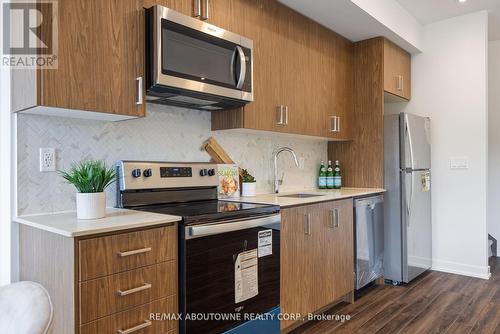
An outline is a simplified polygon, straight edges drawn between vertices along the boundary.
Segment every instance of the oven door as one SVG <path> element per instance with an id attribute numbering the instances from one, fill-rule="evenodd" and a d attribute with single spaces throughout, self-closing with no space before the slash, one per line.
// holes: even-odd
<path id="1" fill-rule="evenodd" d="M 153 85 L 173 87 L 185 91 L 192 91 L 239 100 L 253 101 L 252 88 L 252 41 L 236 34 L 161 6 L 154 6 L 153 11 L 153 61 L 154 66 L 153 75 Z"/>
<path id="2" fill-rule="evenodd" d="M 258 218 L 182 228 L 181 243 L 181 285 L 180 308 L 184 316 L 181 322 L 181 333 L 220 333 L 246 321 L 249 314 L 261 314 L 278 306 L 280 297 L 280 214 Z M 193 316 L 200 317 L 194 321 Z"/>

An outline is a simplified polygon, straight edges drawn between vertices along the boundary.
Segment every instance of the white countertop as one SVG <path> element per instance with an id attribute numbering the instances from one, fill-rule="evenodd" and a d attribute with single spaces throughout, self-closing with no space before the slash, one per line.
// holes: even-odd
<path id="1" fill-rule="evenodd" d="M 75 211 L 21 216 L 13 218 L 15 222 L 68 237 L 76 237 L 122 230 L 158 225 L 180 221 L 182 217 L 176 216 L 152 213 L 125 209 L 107 208 L 107 214 L 105 218 L 94 220 L 78 220 Z"/>
<path id="2" fill-rule="evenodd" d="M 308 189 L 290 192 L 285 192 L 277 194 L 262 194 L 252 197 L 239 197 L 226 199 L 227 201 L 250 202 L 264 204 L 273 204 L 278 205 L 283 208 L 293 206 L 297 206 L 327 201 L 358 197 L 385 192 L 385 189 L 371 188 L 343 188 L 339 190 L 327 189 Z M 283 197 L 283 195 L 296 194 L 298 193 L 303 194 L 321 194 L 321 196 L 303 198 Z"/>

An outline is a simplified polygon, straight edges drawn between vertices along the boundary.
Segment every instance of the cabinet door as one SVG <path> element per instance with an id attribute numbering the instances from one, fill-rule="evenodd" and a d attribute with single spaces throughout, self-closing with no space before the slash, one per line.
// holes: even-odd
<path id="1" fill-rule="evenodd" d="M 174 10 L 186 15 L 190 16 L 194 16 L 197 11 L 198 0 L 192 0 L 194 1 L 186 0 L 144 0 L 144 8 L 149 8 L 155 5 L 160 5 Z"/>
<path id="2" fill-rule="evenodd" d="M 323 289 L 329 300 L 326 301 L 325 305 L 334 301 L 354 290 L 354 259 L 353 210 L 352 199 L 342 200 L 324 203 L 321 206 L 322 220 L 324 224 L 324 241 L 323 248 L 328 250 L 328 256 L 325 256 L 325 267 L 323 284 L 327 285 Z"/>
<path id="3" fill-rule="evenodd" d="M 58 59 L 58 68 L 53 70 L 38 70 L 38 82 L 37 86 L 38 104 L 44 106 L 83 110 L 137 116 L 144 116 L 144 105 L 136 103 L 141 96 L 144 101 L 144 92 L 139 92 L 137 77 L 144 77 L 144 14 L 141 0 L 65 0 L 58 3 L 59 20 L 58 38 L 59 42 Z"/>
<path id="4" fill-rule="evenodd" d="M 283 103 L 282 79 L 283 67 L 284 47 L 286 43 L 283 34 L 279 31 L 281 6 L 276 1 L 262 0 L 253 1 L 237 0 L 233 4 L 235 13 L 240 19 L 235 27 L 235 32 L 252 39 L 254 44 L 253 55 L 254 101 L 244 106 L 244 115 L 243 124 L 245 128 L 273 131 L 279 131 L 284 127 L 278 124 L 278 116 L 277 107 Z"/>
<path id="5" fill-rule="evenodd" d="M 282 210 L 281 235 L 281 251 L 280 290 L 280 302 L 281 312 L 285 314 L 299 313 L 305 316 L 310 312 L 314 310 L 314 300 L 312 297 L 316 288 L 316 278 L 313 274 L 315 267 L 312 245 L 314 244 L 313 239 L 319 239 L 319 225 L 314 225 L 312 214 L 309 206 L 291 208 Z M 281 328 L 287 328 L 296 322 L 296 320 L 281 320 Z M 309 226 L 308 228 L 306 220 L 309 213 L 310 217 Z"/>
<path id="6" fill-rule="evenodd" d="M 411 58 L 408 53 L 396 45 L 389 41 L 385 40 L 384 43 L 384 89 L 385 91 L 408 100 L 411 98 Z"/>
<path id="7" fill-rule="evenodd" d="M 352 43 L 344 39 L 338 38 L 331 38 L 331 31 L 328 46 L 328 53 L 332 55 L 330 58 L 329 67 L 331 73 L 328 87 L 329 91 L 329 97 L 328 104 L 325 109 L 327 123 L 323 131 L 326 131 L 326 137 L 338 140 L 347 140 L 351 139 L 351 132 L 350 125 L 352 121 L 353 109 L 353 93 L 354 89 L 353 80 L 353 63 L 352 65 L 353 52 Z M 332 117 L 337 117 L 336 127 L 336 131 L 333 131 L 335 121 Z"/>

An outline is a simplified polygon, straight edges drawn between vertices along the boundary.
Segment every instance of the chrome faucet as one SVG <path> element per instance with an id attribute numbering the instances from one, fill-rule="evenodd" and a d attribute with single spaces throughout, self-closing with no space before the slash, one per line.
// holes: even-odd
<path id="1" fill-rule="evenodd" d="M 299 167 L 299 165 L 296 154 L 295 154 L 294 150 L 288 147 L 282 147 L 273 152 L 274 166 L 274 191 L 275 193 L 279 193 L 279 186 L 283 181 L 283 177 L 280 181 L 278 178 L 278 157 L 281 152 L 286 151 L 291 153 L 294 159 L 295 163 L 296 166 Z"/>

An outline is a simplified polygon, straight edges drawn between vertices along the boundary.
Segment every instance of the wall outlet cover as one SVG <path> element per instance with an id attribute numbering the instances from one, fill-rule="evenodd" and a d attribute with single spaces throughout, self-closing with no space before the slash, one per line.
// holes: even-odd
<path id="1" fill-rule="evenodd" d="M 468 157 L 451 157 L 450 160 L 450 169 L 468 169 L 469 167 L 469 162 Z"/>
<path id="2" fill-rule="evenodd" d="M 39 152 L 40 166 L 40 172 L 51 172 L 56 171 L 56 159 L 55 148 L 40 148 Z"/>

